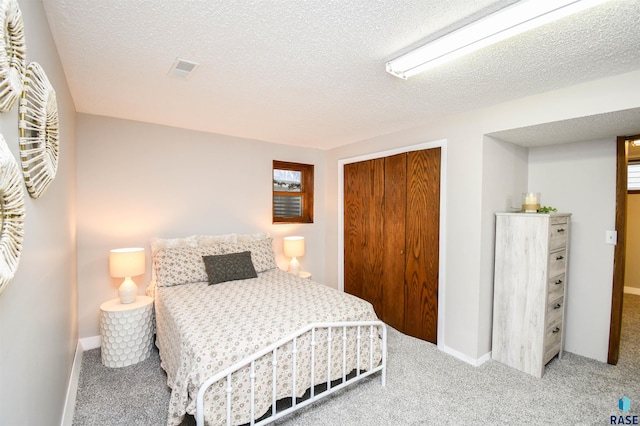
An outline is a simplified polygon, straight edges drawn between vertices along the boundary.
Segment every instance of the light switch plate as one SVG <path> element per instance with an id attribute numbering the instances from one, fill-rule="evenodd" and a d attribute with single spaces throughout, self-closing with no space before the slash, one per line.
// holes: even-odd
<path id="1" fill-rule="evenodd" d="M 606 231 L 605 239 L 605 243 L 607 244 L 616 245 L 617 243 L 617 231 L 608 231 L 610 230 Z"/>

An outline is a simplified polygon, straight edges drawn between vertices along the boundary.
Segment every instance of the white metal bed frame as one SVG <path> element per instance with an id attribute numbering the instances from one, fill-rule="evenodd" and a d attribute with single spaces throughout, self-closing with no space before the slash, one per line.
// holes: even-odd
<path id="1" fill-rule="evenodd" d="M 250 425 L 261 425 L 270 423 L 280 418 L 361 380 L 381 370 L 381 383 L 384 388 L 386 384 L 387 345 L 387 332 L 386 325 L 381 321 L 351 321 L 349 322 L 334 322 L 314 323 L 307 326 L 261 350 L 206 380 L 199 389 L 196 402 L 196 421 L 198 426 L 204 426 L 204 395 L 209 387 L 222 380 L 226 380 L 226 425 L 231 426 L 232 396 L 233 385 L 231 378 L 233 373 L 245 367 L 250 366 L 250 382 L 251 402 Z M 327 329 L 327 359 L 331 361 L 331 353 L 332 329 L 342 330 L 342 346 L 342 377 L 339 384 L 332 386 L 331 382 L 331 362 L 328 362 L 327 380 L 326 384 L 327 389 L 316 394 L 314 388 L 317 384 L 314 375 L 315 362 L 316 330 Z M 272 406 L 260 421 L 256 422 L 254 400 L 256 370 L 255 361 L 270 354 L 272 358 Z M 292 344 L 292 386 L 291 407 L 278 412 L 276 405 L 276 372 L 278 349 L 290 343 Z M 296 398 L 297 392 L 297 341 L 299 337 L 311 331 L 311 374 L 310 397 L 297 404 Z M 379 335 L 375 331 L 380 327 L 382 334 L 382 357 L 379 365 L 361 373 L 361 356 L 360 345 L 363 329 L 369 331 L 369 366 L 373 366 L 374 340 Z M 348 328 L 357 328 L 356 338 L 357 358 L 357 364 L 354 376 L 348 377 L 352 371 L 346 371 L 347 332 Z M 267 416 L 270 410 L 271 414 Z"/>

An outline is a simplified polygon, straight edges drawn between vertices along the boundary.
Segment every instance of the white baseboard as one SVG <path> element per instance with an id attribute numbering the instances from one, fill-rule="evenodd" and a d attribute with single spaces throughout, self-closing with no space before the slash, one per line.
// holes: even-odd
<path id="1" fill-rule="evenodd" d="M 83 351 L 94 349 L 101 347 L 101 336 L 93 336 L 91 337 L 79 339 L 79 342 L 82 346 Z"/>
<path id="2" fill-rule="evenodd" d="M 476 360 L 476 362 L 475 366 L 479 366 L 490 360 L 491 360 L 492 352 L 490 351 L 481 357 Z"/>
<path id="3" fill-rule="evenodd" d="M 82 357 L 84 351 L 101 347 L 101 336 L 94 336 L 87 338 L 79 339 L 77 345 L 72 366 L 71 375 L 69 380 L 64 409 L 61 421 L 61 426 L 72 426 L 75 410 L 75 404 L 77 393 Z"/>
<path id="4" fill-rule="evenodd" d="M 491 351 L 479 358 L 474 358 L 470 357 L 443 344 L 442 345 L 438 345 L 439 349 L 448 354 L 454 356 L 454 357 L 474 366 L 479 366 L 491 359 Z"/>
<path id="5" fill-rule="evenodd" d="M 79 341 L 78 341 L 73 361 L 72 368 L 65 400 L 65 404 L 60 426 L 72 426 L 75 410 L 75 404 L 77 392 L 83 349 Z"/>
<path id="6" fill-rule="evenodd" d="M 625 286 L 624 289 L 624 293 L 627 293 L 636 295 L 640 295 L 640 288 L 634 287 Z"/>

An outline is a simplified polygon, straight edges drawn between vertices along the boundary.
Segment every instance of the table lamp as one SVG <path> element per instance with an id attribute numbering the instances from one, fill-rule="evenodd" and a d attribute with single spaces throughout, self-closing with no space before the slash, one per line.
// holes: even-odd
<path id="1" fill-rule="evenodd" d="M 289 273 L 296 275 L 298 275 L 299 271 L 299 263 L 297 257 L 304 255 L 305 251 L 305 246 L 304 237 L 300 236 L 292 236 L 284 238 L 284 254 L 288 257 L 292 257 L 289 265 Z"/>
<path id="2" fill-rule="evenodd" d="M 110 275 L 112 277 L 125 278 L 119 288 L 118 293 L 121 304 L 133 303 L 136 299 L 137 291 L 137 287 L 135 283 L 130 277 L 145 274 L 145 252 L 144 248 L 123 248 L 111 250 L 109 255 Z"/>

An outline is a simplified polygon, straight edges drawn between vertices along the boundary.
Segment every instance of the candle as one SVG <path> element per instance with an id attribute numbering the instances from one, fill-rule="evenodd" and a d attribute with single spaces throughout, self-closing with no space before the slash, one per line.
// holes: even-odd
<path id="1" fill-rule="evenodd" d="M 537 212 L 539 208 L 540 198 L 540 193 L 529 192 L 522 194 L 523 198 L 522 197 L 523 203 L 522 208 L 524 212 L 528 213 L 532 213 Z"/>
<path id="2" fill-rule="evenodd" d="M 527 193 L 526 197 L 525 198 L 525 204 L 529 205 L 533 205 L 537 204 L 537 198 L 535 193 Z"/>

